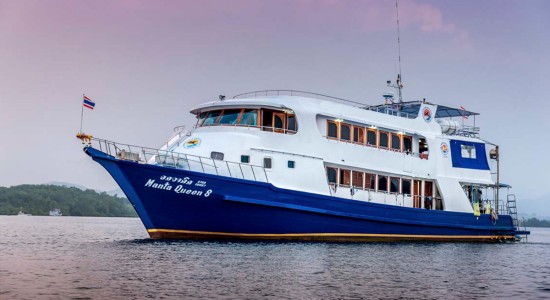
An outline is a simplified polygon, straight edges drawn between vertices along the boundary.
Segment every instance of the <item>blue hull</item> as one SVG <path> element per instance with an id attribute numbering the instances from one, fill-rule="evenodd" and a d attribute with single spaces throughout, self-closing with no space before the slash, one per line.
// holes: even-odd
<path id="1" fill-rule="evenodd" d="M 418 209 L 364 202 L 277 188 L 271 184 L 214 175 L 172 168 L 131 162 L 117 159 L 88 146 L 84 151 L 108 171 L 126 194 L 152 238 L 231 239 L 312 240 L 335 241 L 387 241 L 402 240 L 457 241 L 490 241 L 515 240 L 517 234 L 510 216 L 501 215 L 494 225 L 489 215 L 474 216 L 474 214 Z"/>

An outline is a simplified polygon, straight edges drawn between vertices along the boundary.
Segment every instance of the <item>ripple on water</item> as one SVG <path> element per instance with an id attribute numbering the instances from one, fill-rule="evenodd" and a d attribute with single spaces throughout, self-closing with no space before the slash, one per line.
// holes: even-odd
<path id="1" fill-rule="evenodd" d="M 0 217 L 0 231 L 9 233 L 2 240 L 0 250 L 0 299 L 28 299 L 37 297 L 78 299 L 183 298 L 313 299 L 328 298 L 358 299 L 375 298 L 427 299 L 448 298 L 550 298 L 550 262 L 546 258 L 550 256 L 550 229 L 534 229 L 528 243 L 505 244 L 431 243 L 372 243 L 368 244 L 249 242 L 245 243 L 166 240 L 150 240 L 138 219 L 112 218 L 58 218 L 38 217 L 26 218 Z"/>

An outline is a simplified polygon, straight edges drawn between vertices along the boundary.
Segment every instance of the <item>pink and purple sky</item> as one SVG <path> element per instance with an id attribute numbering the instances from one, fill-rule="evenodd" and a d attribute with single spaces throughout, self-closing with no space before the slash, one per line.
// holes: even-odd
<path id="1" fill-rule="evenodd" d="M 0 186 L 64 181 L 104 190 L 114 189 L 116 185 L 106 172 L 81 152 L 81 144 L 73 137 L 79 128 L 82 93 L 87 93 L 97 104 L 95 111 L 86 111 L 84 129 L 95 136 L 127 143 L 158 147 L 170 136 L 172 127 L 185 124 L 191 127 L 194 119 L 188 112 L 193 105 L 216 99 L 220 93 L 229 96 L 245 91 L 277 88 L 313 91 L 372 104 L 381 102 L 386 80 L 395 78 L 397 61 L 395 1 L 326 0 L 228 1 L 68 1 L 20 1 L 0 0 Z M 482 114 L 476 121 L 482 128 L 482 137 L 502 145 L 502 181 L 512 184 L 519 199 L 530 199 L 519 205 L 521 211 L 550 215 L 550 187 L 547 182 L 550 160 L 545 153 L 550 147 L 550 94 L 546 80 L 550 79 L 550 0 L 435 1 L 400 0 L 402 66 L 406 100 L 426 99 L 451 106 L 462 106 Z M 544 206 L 530 206 L 548 199 Z"/>

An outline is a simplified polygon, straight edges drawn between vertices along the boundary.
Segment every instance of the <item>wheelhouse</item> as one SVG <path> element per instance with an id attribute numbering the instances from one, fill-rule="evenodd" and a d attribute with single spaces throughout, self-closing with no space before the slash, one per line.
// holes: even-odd
<path id="1" fill-rule="evenodd" d="M 289 109 L 281 110 L 269 108 L 232 108 L 218 109 L 203 111 L 197 114 L 197 122 L 195 128 L 214 126 L 233 126 L 258 128 L 264 131 L 268 131 L 286 134 L 295 134 L 298 129 L 297 119 L 295 113 Z"/>

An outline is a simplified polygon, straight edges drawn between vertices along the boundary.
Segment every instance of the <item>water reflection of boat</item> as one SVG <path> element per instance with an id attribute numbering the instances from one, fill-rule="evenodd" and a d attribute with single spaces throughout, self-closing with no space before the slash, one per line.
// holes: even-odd
<path id="1" fill-rule="evenodd" d="M 25 213 L 21 210 L 20 210 L 17 215 L 18 216 L 32 216 L 32 214 L 27 214 Z"/>
<path id="2" fill-rule="evenodd" d="M 60 210 L 61 209 L 55 208 L 49 211 L 49 216 L 61 216 L 63 215 Z"/>

